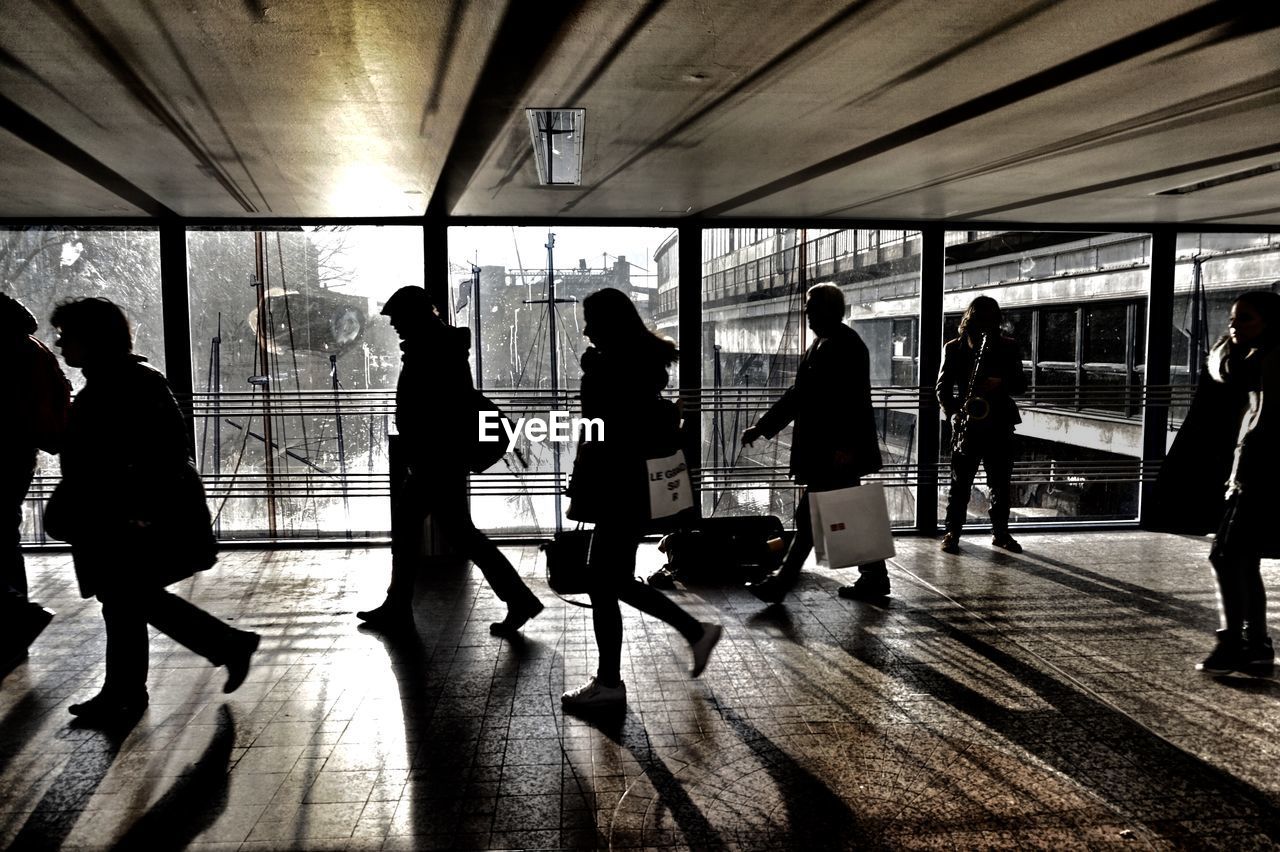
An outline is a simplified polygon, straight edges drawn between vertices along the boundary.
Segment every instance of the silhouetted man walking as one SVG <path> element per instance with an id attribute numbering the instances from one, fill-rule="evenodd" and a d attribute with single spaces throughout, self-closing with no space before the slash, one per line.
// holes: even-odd
<path id="1" fill-rule="evenodd" d="M 509 606 L 505 620 L 489 625 L 493 634 L 513 634 L 544 608 L 497 546 L 475 527 L 469 508 L 467 486 L 469 449 L 478 442 L 478 395 L 473 384 L 468 359 L 470 330 L 448 326 L 439 319 L 424 288 L 406 285 L 392 294 L 382 310 L 401 339 L 402 367 L 396 389 L 396 424 L 399 435 L 398 451 L 407 461 L 408 476 L 396 491 L 397 499 L 393 503 L 392 577 L 385 601 L 375 609 L 356 613 L 370 627 L 386 630 L 413 627 L 412 600 L 417 571 L 421 564 L 423 523 L 429 514 L 446 535 L 480 569 L 494 593 Z"/>
<path id="2" fill-rule="evenodd" d="M 813 545 L 808 493 L 858 486 L 862 477 L 880 469 L 882 463 L 870 394 L 870 365 L 868 349 L 857 333 L 843 322 L 845 304 L 842 291 L 834 284 L 819 284 L 807 290 L 805 309 L 808 325 L 817 337 L 801 359 L 794 383 L 757 423 L 742 433 L 742 444 L 749 445 L 762 436 L 772 438 L 793 422 L 790 470 L 797 483 L 807 486 L 796 504 L 795 537 L 778 572 L 749 587 L 759 599 L 773 604 L 781 601 L 796 582 Z M 838 591 L 843 598 L 874 599 L 889 595 L 889 580 L 883 560 L 859 567 L 859 581 Z"/>

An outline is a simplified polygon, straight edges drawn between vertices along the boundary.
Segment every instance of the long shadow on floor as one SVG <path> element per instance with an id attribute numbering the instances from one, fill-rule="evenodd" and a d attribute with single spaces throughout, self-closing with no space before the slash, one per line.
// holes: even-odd
<path id="1" fill-rule="evenodd" d="M 657 794 L 659 802 L 670 814 L 679 832 L 678 843 L 698 849 L 719 850 L 727 848 L 718 832 L 689 795 L 681 781 L 675 776 L 654 749 L 642 720 L 631 712 L 595 712 L 576 717 L 596 728 L 612 742 L 628 750 L 641 768 Z M 668 845 L 654 842 L 653 838 L 640 837 L 633 840 L 655 846 Z M 646 828 L 650 827 L 646 819 Z"/>
<path id="2" fill-rule="evenodd" d="M 1020 557 L 993 551 L 989 562 L 1000 567 L 1011 568 L 1028 575 L 1055 583 L 1127 609 L 1137 610 L 1145 614 L 1165 619 L 1194 630 L 1211 631 L 1217 624 L 1217 613 L 1214 608 L 1183 599 L 1173 594 L 1158 592 L 1142 585 L 1124 582 L 1108 575 L 1038 553 L 1029 552 Z M 1205 583 L 1206 590 L 1214 588 L 1212 573 L 1206 564 Z"/>
<path id="3" fill-rule="evenodd" d="M 193 771 L 178 778 L 165 795 L 148 809 L 115 844 L 114 850 L 183 849 L 216 822 L 228 805 L 230 760 L 235 740 L 235 722 L 229 707 L 223 704 L 219 712 L 214 735 L 208 745 L 197 760 Z"/>
<path id="4" fill-rule="evenodd" d="M 37 804 L 10 846 L 9 850 L 43 850 L 59 848 L 83 814 L 84 809 L 107 774 L 119 753 L 120 748 L 136 721 L 104 731 L 68 725 L 59 736 L 79 738 L 81 744 L 70 756 L 65 766 Z"/>
<path id="5" fill-rule="evenodd" d="M 785 848 L 810 850 L 875 849 L 884 847 L 882 841 L 862 824 L 852 809 L 822 781 L 735 711 L 712 699 L 712 703 L 731 730 L 755 755 L 774 783 L 786 812 L 786 834 L 781 840 Z"/>
<path id="6" fill-rule="evenodd" d="M 889 664 L 883 655 L 867 653 L 864 645 L 842 646 L 852 657 L 905 683 L 915 692 L 931 696 L 946 703 L 1099 796 L 1110 807 L 1180 846 L 1199 846 L 1211 841 L 1195 830 L 1197 823 L 1219 823 L 1226 832 L 1239 832 L 1241 823 L 1275 843 L 1280 843 L 1280 812 L 1266 792 L 1183 750 L 1066 681 L 1060 680 L 925 611 L 902 611 L 899 616 L 945 637 L 999 667 L 1015 682 L 1030 689 L 1053 709 L 1041 710 L 1012 710 L 925 662 L 895 649 L 895 660 Z M 1011 828 L 1008 820 L 993 828 Z"/>
<path id="7" fill-rule="evenodd" d="M 476 793 L 482 786 L 492 784 L 486 773 L 491 767 L 477 765 L 477 758 L 487 751 L 482 738 L 487 690 L 494 673 L 487 671 L 480 680 L 451 672 L 449 663 L 436 660 L 432 650 L 448 643 L 436 643 L 432 635 L 413 630 L 389 633 L 367 631 L 382 641 L 396 678 L 404 724 L 410 780 L 404 794 L 410 801 L 410 832 L 417 836 L 430 835 L 434 844 L 458 840 L 457 845 L 485 845 L 494 812 Z"/>

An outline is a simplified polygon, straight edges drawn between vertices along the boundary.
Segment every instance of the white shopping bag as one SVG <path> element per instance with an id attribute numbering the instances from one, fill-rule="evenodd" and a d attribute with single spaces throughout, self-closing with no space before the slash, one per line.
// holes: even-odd
<path id="1" fill-rule="evenodd" d="M 692 488 L 685 456 L 681 450 L 667 457 L 648 459 L 650 514 L 651 519 L 667 518 L 693 506 Z"/>
<path id="2" fill-rule="evenodd" d="M 895 556 L 895 551 L 883 486 L 877 483 L 855 487 L 809 494 L 811 521 L 816 559 L 820 565 L 832 568 L 842 568 L 868 564 Z"/>

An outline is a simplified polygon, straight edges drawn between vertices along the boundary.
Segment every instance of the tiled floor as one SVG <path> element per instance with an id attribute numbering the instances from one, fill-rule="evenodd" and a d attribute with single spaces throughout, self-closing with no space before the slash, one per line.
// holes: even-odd
<path id="1" fill-rule="evenodd" d="M 71 728 L 65 706 L 94 692 L 102 675 L 102 630 L 97 603 L 78 599 L 66 555 L 30 558 L 33 594 L 59 615 L 0 690 L 0 842 L 13 848 L 270 849 L 576 848 L 818 849 L 823 848 L 1268 848 L 1280 844 L 1280 687 L 1274 679 L 1198 677 L 1192 667 L 1209 646 L 1217 611 L 1202 541 L 1135 533 L 1024 536 L 1025 555 L 995 552 L 980 538 L 966 539 L 961 557 L 939 555 L 934 541 L 902 538 L 891 571 L 895 594 L 887 608 L 837 598 L 842 572 L 814 570 L 784 605 L 766 608 L 741 590 L 699 589 L 675 593 L 698 617 L 723 621 L 727 633 L 702 680 L 687 680 L 687 648 L 666 626 L 627 611 L 624 674 L 632 701 L 625 715 L 590 721 L 563 716 L 557 696 L 594 670 L 589 611 L 560 602 L 547 592 L 536 548 L 510 551 L 549 606 L 515 644 L 489 636 L 486 625 L 504 612 L 472 569 L 439 567 L 423 581 L 416 614 L 421 636 L 396 643 L 356 629 L 353 610 L 379 601 L 390 564 L 386 549 L 226 553 L 219 566 L 176 589 L 216 613 L 264 634 L 263 645 L 246 685 L 229 698 L 220 693 L 224 675 L 160 635 L 152 640 L 151 708 L 125 738 Z M 1264 563 L 1265 580 L 1275 589 L 1276 563 Z"/>

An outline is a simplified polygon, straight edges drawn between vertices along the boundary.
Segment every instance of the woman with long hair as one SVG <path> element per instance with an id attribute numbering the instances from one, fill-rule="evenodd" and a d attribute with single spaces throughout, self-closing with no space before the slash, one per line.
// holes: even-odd
<path id="1" fill-rule="evenodd" d="M 238 630 L 163 588 L 213 566 L 217 551 L 203 488 L 192 463 L 188 429 L 164 376 L 132 352 L 132 332 L 123 310 L 104 298 L 87 298 L 60 303 L 51 318 L 66 365 L 82 370 L 86 384 L 73 401 L 61 458 L 63 477 L 45 513 L 49 534 L 70 542 L 76 574 L 83 597 L 96 596 L 101 603 L 106 632 L 106 672 L 103 687 L 97 696 L 70 706 L 69 712 L 94 725 L 135 721 L 148 704 L 148 623 L 228 672 L 224 692 L 232 692 L 243 683 L 260 638 L 256 633 Z"/>
<path id="2" fill-rule="evenodd" d="M 1280 556 L 1274 535 L 1274 483 L 1280 474 L 1280 409 L 1280 389 L 1280 295 L 1267 291 L 1251 291 L 1240 296 L 1232 306 L 1227 332 L 1216 342 L 1207 359 L 1210 378 L 1239 391 L 1240 409 L 1232 413 L 1238 426 L 1234 457 L 1227 487 L 1224 513 L 1210 555 L 1218 586 L 1221 622 L 1215 648 L 1196 668 L 1211 675 L 1273 666 L 1275 653 L 1266 625 L 1266 595 L 1260 571 L 1260 558 Z"/>
<path id="3" fill-rule="evenodd" d="M 590 294 L 583 302 L 584 334 L 592 344 L 582 355 L 581 399 L 584 418 L 603 421 L 603 439 L 580 441 L 570 486 L 570 517 L 595 523 L 588 556 L 588 570 L 594 583 L 590 596 L 599 660 L 596 675 L 580 687 L 562 695 L 562 705 L 571 711 L 625 705 L 626 692 L 620 669 L 623 628 L 620 601 L 672 625 L 690 643 L 693 678 L 700 675 L 722 633 L 720 625 L 700 622 L 660 592 L 636 579 L 635 569 L 638 544 L 650 522 L 645 459 L 666 456 L 679 442 L 679 417 L 674 405 L 660 396 L 668 381 L 668 369 L 679 355 L 673 342 L 648 330 L 628 295 L 611 287 Z"/>

